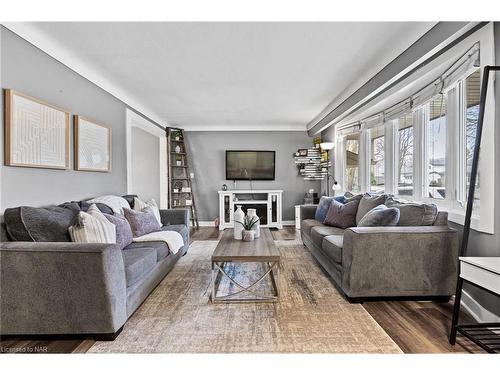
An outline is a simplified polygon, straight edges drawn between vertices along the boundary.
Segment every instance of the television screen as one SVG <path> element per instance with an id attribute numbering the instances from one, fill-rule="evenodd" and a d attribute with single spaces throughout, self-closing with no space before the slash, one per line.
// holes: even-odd
<path id="1" fill-rule="evenodd" d="M 275 180 L 275 151 L 254 151 L 226 150 L 226 180 Z"/>

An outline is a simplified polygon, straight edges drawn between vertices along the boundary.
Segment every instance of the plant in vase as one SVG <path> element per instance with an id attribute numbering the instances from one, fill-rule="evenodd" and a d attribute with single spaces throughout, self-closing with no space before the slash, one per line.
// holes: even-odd
<path id="1" fill-rule="evenodd" d="M 253 241 L 255 237 L 255 232 L 253 229 L 255 225 L 259 220 L 259 219 L 260 218 L 256 217 L 245 216 L 245 217 L 242 222 L 234 220 L 243 226 L 242 237 L 243 241 Z"/>
<path id="2" fill-rule="evenodd" d="M 182 157 L 180 156 L 176 156 L 176 165 L 178 166 L 182 166 Z"/>

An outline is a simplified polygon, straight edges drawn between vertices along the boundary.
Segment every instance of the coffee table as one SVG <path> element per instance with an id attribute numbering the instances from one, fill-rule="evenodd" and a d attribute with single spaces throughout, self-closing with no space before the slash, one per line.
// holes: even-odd
<path id="1" fill-rule="evenodd" d="M 241 240 L 234 240 L 234 229 L 225 229 L 219 242 L 211 258 L 212 280 L 211 303 L 225 302 L 276 302 L 278 299 L 278 276 L 280 260 L 280 255 L 276 247 L 271 233 L 268 228 L 261 228 L 260 237 L 250 242 L 245 242 Z M 263 273 L 254 281 L 249 285 L 243 285 L 227 273 L 226 268 L 229 263 L 260 263 L 265 266 Z M 224 276 L 237 287 L 237 291 L 222 295 L 218 295 L 220 283 Z M 254 289 L 269 277 L 272 285 L 272 294 L 262 294 Z M 242 294 L 249 294 L 253 297 L 243 299 Z"/>

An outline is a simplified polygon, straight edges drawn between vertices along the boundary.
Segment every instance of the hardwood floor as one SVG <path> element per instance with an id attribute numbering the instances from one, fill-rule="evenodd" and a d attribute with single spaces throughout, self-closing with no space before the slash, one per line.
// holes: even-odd
<path id="1" fill-rule="evenodd" d="M 455 346 L 449 345 L 447 337 L 452 314 L 453 302 L 444 303 L 405 301 L 389 301 L 385 302 L 366 302 L 362 305 L 368 312 L 397 344 L 404 353 L 484 353 L 480 348 L 459 336 Z M 84 353 L 93 345 L 94 341 L 89 339 L 85 340 L 4 340 L 0 339 L 0 353 Z M 191 232 L 191 241 L 218 240 L 221 233 L 215 228 L 204 227 Z M 296 240 L 300 239 L 300 233 L 293 227 L 284 227 L 283 229 L 271 231 L 273 238 L 278 241 Z"/>

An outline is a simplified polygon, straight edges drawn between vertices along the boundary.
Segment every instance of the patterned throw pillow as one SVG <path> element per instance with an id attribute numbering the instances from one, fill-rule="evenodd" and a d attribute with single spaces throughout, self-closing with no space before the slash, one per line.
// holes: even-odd
<path id="1" fill-rule="evenodd" d="M 108 206 L 112 209 L 114 213 L 123 214 L 123 209 L 126 208 L 130 209 L 130 206 L 128 202 L 123 198 L 119 196 L 110 195 L 106 195 L 106 196 L 97 197 L 87 201 L 89 204 L 98 203 L 104 204 Z"/>
<path id="2" fill-rule="evenodd" d="M 147 207 L 142 211 L 138 211 L 130 209 L 124 208 L 124 215 L 130 225 L 134 238 L 142 236 L 150 233 L 155 232 L 161 231 L 161 227 L 158 222 L 155 216 L 153 209 L 151 207 Z"/>
<path id="3" fill-rule="evenodd" d="M 399 209 L 394 207 L 390 208 L 382 204 L 374 208 L 364 215 L 358 224 L 358 227 L 376 227 L 393 226 L 397 226 L 399 221 L 400 215 Z"/>
<path id="4" fill-rule="evenodd" d="M 80 211 L 77 217 L 77 223 L 67 229 L 73 242 L 86 243 L 116 243 L 116 229 L 114 224 L 107 220 L 105 216 L 99 210 L 95 204 L 92 204 L 87 212 Z"/>
<path id="5" fill-rule="evenodd" d="M 345 204 L 340 203 L 334 200 L 331 204 L 323 224 L 336 227 L 343 229 L 356 226 L 356 215 L 358 208 L 359 200 L 354 200 Z"/>
<path id="6" fill-rule="evenodd" d="M 157 206 L 156 202 L 153 198 L 146 202 L 143 201 L 136 197 L 134 199 L 134 210 L 141 211 L 142 211 L 147 207 L 151 207 L 158 222 L 161 227 L 162 225 L 161 218 L 158 206 Z"/>
<path id="7" fill-rule="evenodd" d="M 133 236 L 131 228 L 129 223 L 125 217 L 121 215 L 117 214 L 112 215 L 104 214 L 107 220 L 114 224 L 116 229 L 116 243 L 120 246 L 121 250 L 133 242 Z"/>

